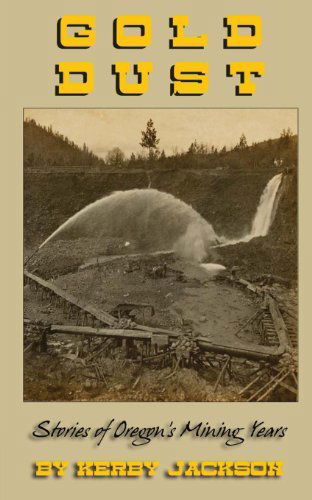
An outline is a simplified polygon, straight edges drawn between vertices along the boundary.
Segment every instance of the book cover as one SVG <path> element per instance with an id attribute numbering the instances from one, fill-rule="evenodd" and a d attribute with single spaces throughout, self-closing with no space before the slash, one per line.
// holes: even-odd
<path id="1" fill-rule="evenodd" d="M 2 287 L 4 310 L 4 395 L 3 498 L 59 498 L 110 495 L 135 498 L 216 494 L 242 498 L 270 496 L 291 497 L 308 482 L 309 364 L 309 173 L 309 84 L 307 55 L 308 3 L 244 1 L 196 2 L 89 1 L 41 3 L 31 0 L 26 5 L 6 4 L 4 124 L 7 154 L 2 170 L 4 246 Z"/>

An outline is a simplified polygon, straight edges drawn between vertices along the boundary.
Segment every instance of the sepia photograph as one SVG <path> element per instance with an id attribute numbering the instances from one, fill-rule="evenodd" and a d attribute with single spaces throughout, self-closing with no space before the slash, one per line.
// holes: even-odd
<path id="1" fill-rule="evenodd" d="M 24 401 L 110 402 L 298 402 L 298 187 L 298 110 L 294 108 L 212 109 L 162 109 L 24 108 L 23 127 L 24 211 L 24 286 L 23 383 Z"/>

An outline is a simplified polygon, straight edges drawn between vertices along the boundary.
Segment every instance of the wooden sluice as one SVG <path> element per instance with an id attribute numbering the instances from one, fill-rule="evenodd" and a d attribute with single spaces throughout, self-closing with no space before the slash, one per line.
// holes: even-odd
<path id="1" fill-rule="evenodd" d="M 101 311 L 89 304 L 82 304 L 80 300 L 66 291 L 58 287 L 53 283 L 47 281 L 27 271 L 24 271 L 24 275 L 26 282 L 33 283 L 36 289 L 41 288 L 45 298 L 50 297 L 52 304 L 59 305 L 63 304 L 63 309 L 71 315 L 76 314 L 78 320 L 81 315 L 83 324 L 86 324 L 90 318 L 93 325 L 97 321 L 104 325 L 115 326 L 117 319 L 105 311 Z"/>
<path id="2" fill-rule="evenodd" d="M 88 336 L 121 337 L 125 339 L 130 338 L 144 341 L 150 343 L 153 338 L 154 342 L 158 336 L 161 342 L 165 337 L 168 344 L 181 336 L 181 332 L 177 332 L 156 327 L 142 325 L 132 322 L 127 326 L 120 324 L 118 319 L 105 311 L 101 311 L 89 304 L 83 304 L 74 296 L 66 291 L 61 289 L 54 284 L 43 279 L 25 270 L 24 275 L 26 281 L 32 283 L 37 289 L 41 288 L 46 295 L 57 305 L 63 305 L 63 310 L 71 315 L 76 314 L 76 320 L 77 326 L 63 325 L 52 325 L 51 333 L 75 334 Z M 217 344 L 208 340 L 206 337 L 197 337 L 196 342 L 201 350 L 209 352 L 222 354 L 249 359 L 253 359 L 271 361 L 277 360 L 283 354 L 288 343 L 288 340 L 283 327 L 283 323 L 276 302 L 269 297 L 269 308 L 275 329 L 276 341 L 271 345 L 261 345 L 253 346 L 241 342 L 239 346 Z M 101 326 L 103 325 L 111 327 L 106 329 Z M 80 321 L 82 315 L 82 323 Z"/>

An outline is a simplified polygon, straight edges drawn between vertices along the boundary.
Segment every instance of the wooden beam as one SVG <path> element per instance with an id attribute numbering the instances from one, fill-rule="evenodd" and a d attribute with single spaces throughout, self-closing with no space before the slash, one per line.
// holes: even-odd
<path id="1" fill-rule="evenodd" d="M 287 330 L 284 320 L 278 306 L 277 302 L 270 296 L 268 296 L 268 302 L 270 313 L 271 314 L 276 333 L 277 333 L 279 340 L 280 345 L 284 347 L 284 349 L 287 345 L 291 345 L 288 337 Z"/>
<path id="2" fill-rule="evenodd" d="M 118 329 L 100 328 L 98 329 L 86 326 L 57 325 L 51 325 L 51 333 L 65 334 L 80 335 L 93 336 L 113 338 L 130 338 L 136 340 L 152 340 L 152 333 L 137 331 L 139 330 L 123 329 Z"/>

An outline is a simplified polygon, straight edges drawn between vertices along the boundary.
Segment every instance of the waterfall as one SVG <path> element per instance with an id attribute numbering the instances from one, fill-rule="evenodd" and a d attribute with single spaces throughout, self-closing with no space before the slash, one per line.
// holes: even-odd
<path id="1" fill-rule="evenodd" d="M 250 233 L 240 238 L 233 240 L 227 240 L 222 237 L 223 243 L 219 246 L 233 245 L 242 242 L 247 242 L 256 237 L 267 235 L 274 218 L 276 206 L 275 202 L 278 190 L 280 186 L 283 173 L 274 176 L 267 184 L 261 196 L 252 224 Z"/>
<path id="2" fill-rule="evenodd" d="M 274 212 L 274 204 L 276 197 L 282 178 L 282 174 L 278 174 L 271 179 L 268 183 L 262 195 L 254 218 L 250 235 L 250 239 L 259 236 L 263 236 L 267 235 L 272 222 L 273 222 Z"/>

